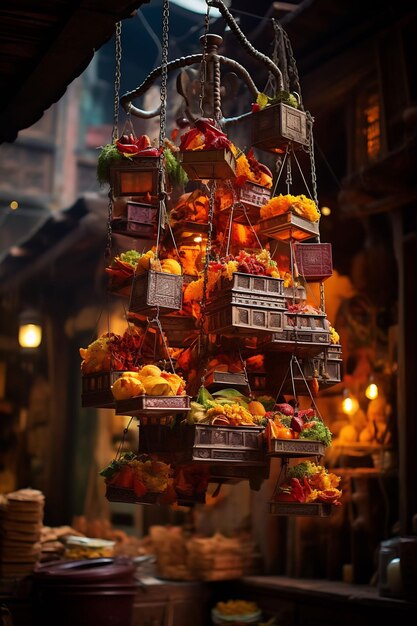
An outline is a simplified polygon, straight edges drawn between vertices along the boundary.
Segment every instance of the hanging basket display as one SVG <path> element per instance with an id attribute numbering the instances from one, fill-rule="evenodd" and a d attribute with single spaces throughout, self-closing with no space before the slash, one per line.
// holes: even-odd
<path id="1" fill-rule="evenodd" d="M 205 180 L 209 179 L 220 180 L 227 180 L 234 179 L 236 175 L 236 164 L 234 155 L 229 148 L 221 148 L 223 149 L 203 150 L 185 150 L 177 152 L 177 158 L 190 179 L 193 180 Z"/>
<path id="2" fill-rule="evenodd" d="M 300 276 L 308 282 L 321 282 L 332 276 L 333 271 L 332 258 L 332 247 L 330 243 L 298 243 L 294 245 L 295 258 Z"/>
<path id="3" fill-rule="evenodd" d="M 190 396 L 154 396 L 142 395 L 121 400 L 116 400 L 115 407 L 116 414 L 140 417 L 142 415 L 164 416 L 174 414 L 186 412 L 190 410 Z"/>
<path id="4" fill-rule="evenodd" d="M 307 133 L 307 118 L 305 112 L 283 103 L 279 103 L 267 107 L 257 112 L 252 113 L 252 132 L 251 145 L 259 149 L 274 153 L 284 153 L 289 143 L 297 147 L 309 146 L 309 139 Z"/>
<path id="5" fill-rule="evenodd" d="M 248 381 L 245 372 L 234 372 L 215 370 L 206 377 L 206 388 L 211 392 L 229 387 L 246 391 L 248 388 Z"/>
<path id="6" fill-rule="evenodd" d="M 129 310 L 135 313 L 141 313 L 159 308 L 160 311 L 169 310 L 177 310 L 181 309 L 182 303 L 182 294 L 183 276 L 150 270 L 143 275 L 135 275 L 133 279 L 130 297 Z"/>
<path id="7" fill-rule="evenodd" d="M 295 240 L 300 241 L 319 236 L 319 222 L 313 222 L 290 211 L 289 212 L 259 221 L 259 235 L 265 237 L 285 241 Z"/>
<path id="8" fill-rule="evenodd" d="M 117 371 L 104 371 L 88 374 L 82 374 L 82 385 L 81 406 L 84 408 L 90 407 L 103 408 L 115 408 L 115 401 L 111 389 L 114 382 L 123 374 L 123 370 L 119 370 Z"/>
<path id="9" fill-rule="evenodd" d="M 111 226 L 113 232 L 136 238 L 155 240 L 156 236 L 158 208 L 152 205 L 139 202 L 134 202 L 130 199 L 126 204 L 126 214 L 112 219 Z"/>
<path id="10" fill-rule="evenodd" d="M 306 381 L 310 385 L 313 381 L 319 391 L 322 391 L 340 383 L 342 379 L 342 351 L 340 345 L 331 344 L 324 348 L 323 352 L 311 357 L 303 357 L 299 360 L 302 372 L 298 371 L 294 372 L 294 387 L 297 395 L 304 396 L 309 395 L 309 389 L 306 385 Z M 287 380 L 282 389 L 282 394 L 288 394 L 293 392 L 291 381 Z M 275 369 L 273 373 L 278 373 L 278 376 L 284 375 L 284 367 L 281 370 Z"/>
<path id="11" fill-rule="evenodd" d="M 131 157 L 118 160 L 110 165 L 110 184 L 114 197 L 132 196 L 137 197 L 158 196 L 158 182 L 160 163 L 160 156 L 133 156 Z"/>
<path id="12" fill-rule="evenodd" d="M 257 334 L 261 331 L 275 330 L 282 331 L 283 317 L 283 311 L 285 307 L 285 299 L 283 295 L 283 280 L 279 278 L 247 274 L 240 272 L 233 272 L 232 281 L 222 278 L 218 288 L 214 290 L 207 307 L 207 324 L 208 332 L 215 334 L 231 335 L 238 334 Z"/>
<path id="13" fill-rule="evenodd" d="M 333 507 L 339 505 L 342 492 L 339 488 L 341 478 L 328 471 L 322 466 L 310 461 L 306 461 L 289 468 L 286 462 L 282 465 L 281 474 L 270 503 L 270 513 L 274 515 L 327 516 L 331 513 Z"/>
<path id="14" fill-rule="evenodd" d="M 265 351 L 279 351 L 296 353 L 298 355 L 304 355 L 309 356 L 317 354 L 323 350 L 323 347 L 330 343 L 330 326 L 325 314 L 319 311 L 308 313 L 302 313 L 295 311 L 286 310 L 283 314 L 283 325 L 281 330 L 271 333 L 266 337 L 260 340 L 262 347 Z"/>

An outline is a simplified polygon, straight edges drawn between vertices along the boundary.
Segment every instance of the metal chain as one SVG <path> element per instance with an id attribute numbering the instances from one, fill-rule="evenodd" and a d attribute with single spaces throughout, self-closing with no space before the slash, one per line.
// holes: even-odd
<path id="1" fill-rule="evenodd" d="M 204 31 L 203 50 L 203 54 L 200 67 L 200 93 L 199 104 L 201 116 L 204 117 L 204 108 L 205 86 L 207 74 L 207 63 L 206 59 L 207 51 L 207 36 L 209 28 L 210 18 L 210 5 L 207 4 L 207 8 L 204 23 Z"/>
<path id="2" fill-rule="evenodd" d="M 301 89 L 297 65 L 293 52 L 289 37 L 280 24 L 279 26 L 282 33 L 286 51 L 287 65 L 289 81 L 290 83 L 290 74 L 292 79 L 291 82 L 295 91 L 296 91 L 299 97 L 299 108 L 304 111 L 302 100 Z M 289 91 L 291 88 L 289 83 L 289 85 Z"/>
<path id="3" fill-rule="evenodd" d="M 287 190 L 287 194 L 290 194 L 292 182 L 292 176 L 291 161 L 291 157 L 290 153 L 288 153 L 287 162 L 287 170 L 286 180 Z"/>
<path id="4" fill-rule="evenodd" d="M 290 92 L 290 83 L 288 70 L 287 53 L 287 48 L 285 44 L 284 37 L 284 31 L 277 20 L 273 18 L 272 20 L 274 29 L 274 41 L 276 41 L 277 57 L 274 61 L 280 68 L 282 72 L 283 80 L 283 87 L 286 91 Z"/>
<path id="5" fill-rule="evenodd" d="M 309 141 L 309 151 L 311 171 L 312 188 L 313 196 L 313 200 L 318 208 L 317 181 L 315 163 L 314 145 L 313 130 L 313 119 L 310 113 L 307 112 L 307 118 Z"/>
<path id="6" fill-rule="evenodd" d="M 168 60 L 169 38 L 169 0 L 163 0 L 162 34 L 161 74 L 160 101 L 161 102 L 160 117 L 160 132 L 159 141 L 160 147 L 163 147 L 166 134 L 166 116 L 167 94 L 167 78 L 168 74 L 167 70 Z"/>
<path id="7" fill-rule="evenodd" d="M 161 151 L 163 150 L 166 134 L 167 91 L 168 61 L 169 39 L 169 0 L 163 0 L 162 29 L 161 75 L 160 98 L 160 122 L 159 145 Z M 159 175 L 158 179 L 159 193 L 159 207 L 155 256 L 157 260 L 159 257 L 159 248 L 161 232 L 165 225 L 166 213 L 166 199 L 167 195 L 165 185 L 165 164 L 163 154 L 159 156 Z"/>
<path id="8" fill-rule="evenodd" d="M 115 68 L 114 91 L 114 113 L 112 135 L 112 139 L 113 143 L 117 140 L 118 136 L 119 107 L 119 96 L 121 80 L 121 27 L 122 23 L 120 21 L 116 23 L 115 38 Z"/>
<path id="9" fill-rule="evenodd" d="M 115 143 L 118 137 L 119 105 L 119 96 L 121 80 L 121 23 L 120 21 L 116 23 L 115 34 L 115 66 L 114 89 L 114 110 L 112 134 L 112 143 Z M 107 237 L 104 255 L 106 260 L 107 259 L 111 258 L 112 246 L 112 228 L 111 224 L 113 208 L 112 194 L 112 190 L 110 187 L 108 195 Z"/>

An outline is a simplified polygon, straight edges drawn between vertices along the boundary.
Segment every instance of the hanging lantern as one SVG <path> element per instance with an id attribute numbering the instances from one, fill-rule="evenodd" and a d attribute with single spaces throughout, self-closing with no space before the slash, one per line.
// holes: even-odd
<path id="1" fill-rule="evenodd" d="M 251 117 L 252 121 L 252 136 L 251 145 L 259 149 L 274 153 L 275 154 L 284 153 L 289 144 L 299 148 L 309 145 L 309 140 L 307 134 L 307 117 L 305 112 L 283 103 L 267 106 L 262 110 L 252 113 Z"/>
<path id="2" fill-rule="evenodd" d="M 286 310 L 283 314 L 283 325 L 282 330 L 271 333 L 260 340 L 260 345 L 266 351 L 276 351 L 291 352 L 303 356 L 311 356 L 322 351 L 324 346 L 330 344 L 330 336 L 329 323 L 325 314 L 320 311 L 307 313 Z"/>
<path id="3" fill-rule="evenodd" d="M 18 340 L 20 347 L 26 350 L 34 350 L 40 346 L 42 339 L 42 330 L 40 314 L 35 309 L 29 309 L 22 312 L 19 316 L 19 323 Z"/>

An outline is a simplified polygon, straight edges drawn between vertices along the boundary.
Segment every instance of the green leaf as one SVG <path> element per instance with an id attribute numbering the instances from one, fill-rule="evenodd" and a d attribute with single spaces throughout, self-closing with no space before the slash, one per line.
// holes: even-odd
<path id="1" fill-rule="evenodd" d="M 261 92 L 260 92 L 257 97 L 256 101 L 260 108 L 261 109 L 265 108 L 268 104 L 270 99 L 269 99 L 267 95 Z"/>

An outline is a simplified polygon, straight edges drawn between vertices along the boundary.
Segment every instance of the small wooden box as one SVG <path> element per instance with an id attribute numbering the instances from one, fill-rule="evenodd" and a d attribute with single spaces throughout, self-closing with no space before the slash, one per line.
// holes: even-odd
<path id="1" fill-rule="evenodd" d="M 111 389 L 112 386 L 117 379 L 121 377 L 124 371 L 120 370 L 113 370 L 109 371 L 106 371 L 82 375 L 82 387 L 81 406 L 84 408 L 90 407 L 103 408 L 114 408 L 115 402 Z"/>
<path id="2" fill-rule="evenodd" d="M 280 153 L 284 152 L 290 143 L 300 147 L 309 145 L 309 140 L 307 134 L 307 118 L 305 112 L 282 103 L 279 103 L 274 105 L 268 106 L 261 110 L 252 114 L 252 146 L 267 151 L 274 153 Z"/>
<path id="3" fill-rule="evenodd" d="M 298 243 L 294 246 L 295 252 L 295 257 L 299 274 L 308 282 L 320 282 L 332 276 L 333 271 L 332 256 L 332 247 L 330 243 Z"/>
<path id="4" fill-rule="evenodd" d="M 114 197 L 129 196 L 143 196 L 147 194 L 155 197 L 158 193 L 158 186 L 159 168 L 160 156 L 148 156 L 146 157 L 134 156 L 130 158 L 119 159 L 110 166 L 110 183 L 112 191 Z"/>
<path id="5" fill-rule="evenodd" d="M 227 148 L 216 150 L 198 150 L 180 151 L 176 153 L 177 158 L 191 180 L 199 180 L 214 179 L 221 180 L 234 179 L 236 176 L 236 160 L 231 150 Z"/>
<path id="6" fill-rule="evenodd" d="M 135 313 L 139 313 L 159 307 L 160 311 L 167 310 L 180 310 L 182 306 L 182 294 L 183 276 L 150 270 L 144 274 L 134 276 L 130 297 L 129 310 Z"/>
<path id="7" fill-rule="evenodd" d="M 234 222 L 248 225 L 248 222 L 253 225 L 259 222 L 260 208 L 270 200 L 272 190 L 256 183 L 248 181 L 236 191 L 237 198 L 237 202 L 234 209 L 233 220 Z"/>
<path id="8" fill-rule="evenodd" d="M 248 384 L 244 372 L 215 371 L 212 374 L 206 377 L 206 386 L 209 391 L 214 391 L 223 389 L 228 387 L 237 388 L 243 388 L 244 392 L 248 390 Z"/>
<path id="9" fill-rule="evenodd" d="M 283 279 L 275 278 L 270 276 L 254 275 L 241 272 L 234 272 L 231 280 L 226 279 L 222 279 L 220 289 L 223 294 L 226 291 L 241 292 L 250 295 L 252 294 L 257 297 L 263 296 L 269 298 L 273 298 L 284 307 L 286 301 L 282 298 L 284 291 L 283 287 L 284 283 Z"/>
<path id="10" fill-rule="evenodd" d="M 143 395 L 121 400 L 116 400 L 115 405 L 115 410 L 116 414 L 121 415 L 135 416 L 140 417 L 141 415 L 146 416 L 163 416 L 188 412 L 190 409 L 190 396 L 153 396 Z"/>
<path id="11" fill-rule="evenodd" d="M 316 456 L 324 456 L 325 448 L 324 444 L 318 441 L 314 441 L 303 439 L 271 439 L 268 448 L 268 455 L 275 457 L 285 457 L 298 458 Z"/>
<path id="12" fill-rule="evenodd" d="M 262 339 L 260 344 L 265 351 L 272 351 L 293 352 L 298 355 L 311 356 L 323 351 L 323 348 L 330 343 L 330 339 L 329 324 L 324 313 L 310 314 L 292 313 L 286 310 L 283 316 L 283 329 L 272 333 L 267 337 Z"/>
<path id="13" fill-rule="evenodd" d="M 259 235 L 270 238 L 284 241 L 295 240 L 299 241 L 319 236 L 319 221 L 312 222 L 303 217 L 297 215 L 291 211 L 287 211 L 286 213 L 265 219 L 259 222 Z"/>
<path id="14" fill-rule="evenodd" d="M 207 329 L 210 334 L 222 334 L 226 336 L 242 335 L 251 336 L 255 336 L 271 330 L 282 331 L 283 317 L 283 311 L 270 303 L 270 307 L 264 306 L 255 306 L 250 303 L 232 304 L 227 302 L 219 307 L 207 307 Z"/>
<path id="15" fill-rule="evenodd" d="M 317 503 L 280 502 L 271 501 L 270 503 L 269 510 L 270 514 L 274 515 L 297 516 L 301 516 L 305 517 L 309 516 L 322 517 L 326 517 L 330 515 L 331 511 L 331 504 Z"/>

